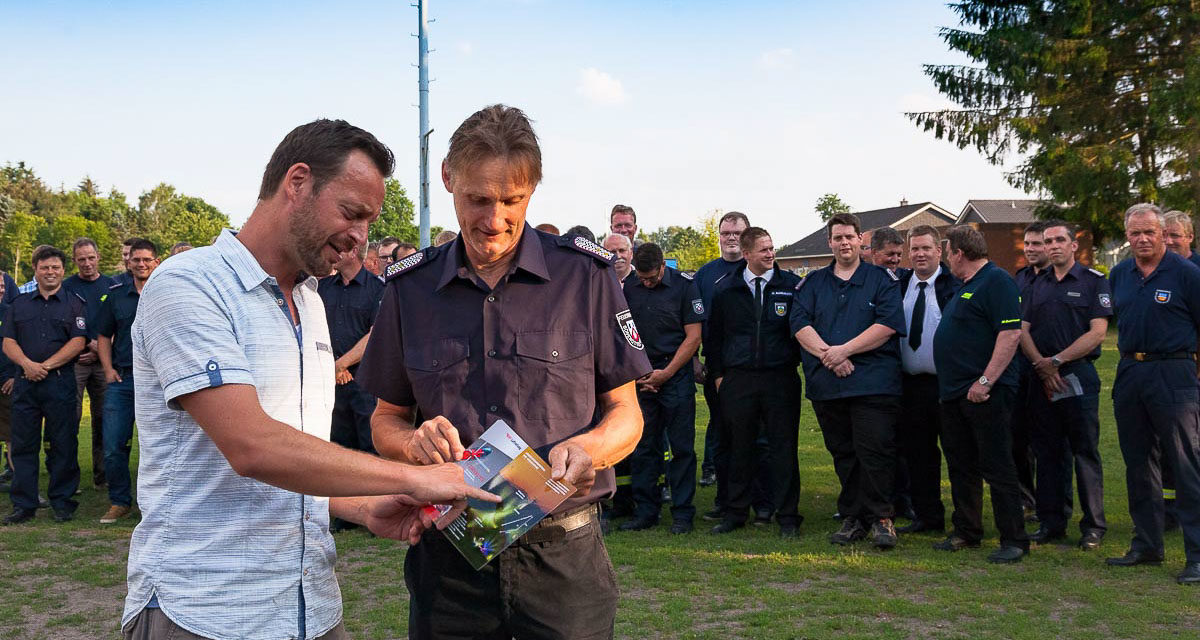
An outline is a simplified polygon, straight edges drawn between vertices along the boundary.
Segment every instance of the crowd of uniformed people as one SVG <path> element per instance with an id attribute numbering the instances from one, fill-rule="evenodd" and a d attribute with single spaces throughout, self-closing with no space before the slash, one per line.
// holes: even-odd
<path id="1" fill-rule="evenodd" d="M 949 551 L 978 546 L 983 536 L 983 482 L 989 486 L 1000 547 L 987 558 L 1000 564 L 1020 561 L 1034 544 L 1062 540 L 1078 514 L 1079 549 L 1096 550 L 1107 532 L 1099 442 L 1099 379 L 1094 363 L 1115 314 L 1120 358 L 1113 398 L 1135 532 L 1128 554 L 1107 561 L 1118 567 L 1163 561 L 1163 531 L 1182 526 L 1188 560 L 1179 582 L 1200 582 L 1200 453 L 1198 447 L 1197 327 L 1200 323 L 1200 255 L 1191 251 L 1193 227 L 1189 216 L 1140 203 L 1124 219 L 1132 256 L 1106 274 L 1077 262 L 1076 228 L 1060 219 L 1035 222 L 1024 233 L 1025 266 L 1012 277 L 989 260 L 985 238 L 973 227 L 877 229 L 866 246 L 857 217 L 838 213 L 825 224 L 833 262 L 801 277 L 776 265 L 773 238 L 738 211 L 719 219 L 720 256 L 693 273 L 672 268 L 658 245 L 638 240 L 636 212 L 623 204 L 612 208 L 609 233 L 599 241 L 611 260 L 630 312 L 617 320 L 628 341 L 645 352 L 654 371 L 636 381 L 645 428 L 634 453 L 617 466 L 617 490 L 603 517 L 605 531 L 655 528 L 667 504 L 672 535 L 694 531 L 696 485 L 716 485 L 715 503 L 701 514 L 715 535 L 774 522 L 783 537 L 797 536 L 802 523 L 797 438 L 804 395 L 809 399 L 840 484 L 831 543 L 844 546 L 863 540 L 881 549 L 894 548 L 900 535 L 937 534 L 934 548 Z M 93 485 L 107 489 L 111 506 L 100 522 L 116 523 L 134 508 L 129 468 L 134 402 L 130 332 L 142 287 L 160 261 L 156 246 L 136 237 L 123 244 L 124 271 L 102 275 L 95 241 L 80 237 L 69 256 L 55 247 L 39 246 L 33 253 L 34 280 L 19 287 L 6 273 L 0 281 L 3 366 L 0 375 L 0 431 L 7 442 L 3 473 L 14 505 L 4 524 L 23 523 L 47 506 L 59 522 L 73 519 L 80 482 L 77 435 L 84 400 L 91 401 Z M 385 288 L 382 273 L 418 250 L 390 236 L 346 254 L 317 286 L 326 311 L 337 377 L 331 441 L 373 454 L 371 419 L 377 400 L 355 380 Z M 702 452 L 695 451 L 695 385 L 701 385 L 710 420 Z M 950 478 L 952 515 L 948 525 L 941 487 L 943 454 Z M 49 482 L 45 496 L 38 495 L 38 452 L 44 445 Z M 597 242 L 586 226 L 564 233 Z M 333 531 L 356 526 L 334 519 Z M 63 278 L 71 261 L 78 273 Z"/>

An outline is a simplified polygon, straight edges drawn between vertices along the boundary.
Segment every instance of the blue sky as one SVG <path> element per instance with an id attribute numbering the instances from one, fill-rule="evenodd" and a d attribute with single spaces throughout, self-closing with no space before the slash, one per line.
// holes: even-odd
<path id="1" fill-rule="evenodd" d="M 922 63 L 962 62 L 937 38 L 937 28 L 956 23 L 953 13 L 938 2 L 672 2 L 513 0 L 431 0 L 431 168 L 436 170 L 457 123 L 483 105 L 500 102 L 522 107 L 533 119 L 542 141 L 545 177 L 530 206 L 529 221 L 605 228 L 609 208 L 620 201 L 637 209 L 641 228 L 693 223 L 712 209 L 745 211 L 781 245 L 801 238 L 819 223 L 811 208 L 821 193 L 834 192 L 861 211 L 929 199 L 957 213 L 969 198 L 1024 197 L 1003 180 L 1003 170 L 916 129 L 902 112 L 945 105 L 921 70 Z M 88 173 L 106 189 L 114 184 L 131 198 L 162 180 L 215 204 L 239 224 L 253 208 L 262 169 L 278 140 L 292 127 L 317 117 L 339 117 L 370 130 L 392 147 L 398 157 L 397 177 L 417 200 L 417 158 L 416 9 L 407 3 L 360 1 L 334 3 L 272 2 L 0 2 L 0 57 L 5 69 L 5 95 L 0 98 L 0 162 L 26 161 L 50 184 L 72 186 Z M 432 223 L 456 229 L 451 203 L 435 173 L 431 191 Z"/>

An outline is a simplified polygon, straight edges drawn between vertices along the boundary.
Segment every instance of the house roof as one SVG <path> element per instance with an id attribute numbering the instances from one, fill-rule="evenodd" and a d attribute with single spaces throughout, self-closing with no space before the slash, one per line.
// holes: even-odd
<path id="1" fill-rule="evenodd" d="M 954 222 L 953 215 L 931 201 L 888 208 L 858 212 L 854 212 L 860 221 L 862 231 L 865 232 L 885 226 L 896 226 L 911 217 L 930 209 L 945 219 L 947 225 Z M 815 257 L 833 255 L 828 246 L 826 229 L 823 224 L 819 229 L 795 243 L 790 244 L 777 251 L 776 258 Z"/>
<path id="2" fill-rule="evenodd" d="M 1003 200 L 969 200 L 956 220 L 957 223 L 970 222 L 997 223 L 1031 223 L 1036 219 L 1035 210 L 1042 201 L 1034 199 L 1005 199 Z M 976 213 L 977 219 L 967 219 L 972 212 Z"/>

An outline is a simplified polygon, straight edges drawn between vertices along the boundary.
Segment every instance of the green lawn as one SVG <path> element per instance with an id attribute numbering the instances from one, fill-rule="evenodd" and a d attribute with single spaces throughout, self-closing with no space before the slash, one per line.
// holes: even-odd
<path id="1" fill-rule="evenodd" d="M 699 519 L 697 533 L 682 537 L 668 536 L 665 525 L 655 531 L 611 534 L 607 543 L 621 582 L 622 600 L 617 619 L 617 636 L 625 638 L 1080 638 L 1200 638 L 1200 591 L 1175 585 L 1173 577 L 1183 563 L 1181 534 L 1169 534 L 1165 566 L 1119 570 L 1104 567 L 1103 557 L 1124 553 L 1132 530 L 1125 503 L 1124 467 L 1119 454 L 1109 396 L 1116 357 L 1111 338 L 1100 363 L 1105 386 L 1101 411 L 1109 534 L 1100 552 L 1082 553 L 1073 543 L 1036 547 L 1024 563 L 1012 566 L 988 566 L 984 557 L 997 543 L 993 534 L 980 549 L 951 554 L 931 551 L 932 535 L 905 536 L 895 550 L 881 553 L 866 545 L 845 549 L 828 545 L 837 482 L 810 407 L 805 406 L 799 439 L 802 481 L 801 511 L 806 517 L 799 539 L 782 541 L 770 530 L 746 529 L 720 538 L 707 535 Z M 133 521 L 106 527 L 95 522 L 107 507 L 106 496 L 86 486 L 76 522 L 56 526 L 45 512 L 33 524 L 0 529 L 0 589 L 6 606 L 0 607 L 0 638 L 115 638 L 123 600 L 126 550 Z M 356 530 L 338 535 L 339 559 L 338 573 L 344 596 L 347 625 L 355 638 L 405 638 L 408 597 L 402 580 L 403 544 L 369 538 Z M 714 490 L 708 487 L 697 494 L 700 512 L 711 507 Z M 698 426 L 707 421 L 702 399 L 698 396 Z M 949 486 L 944 480 L 944 498 L 949 506 Z M 79 440 L 88 442 L 86 424 Z"/>

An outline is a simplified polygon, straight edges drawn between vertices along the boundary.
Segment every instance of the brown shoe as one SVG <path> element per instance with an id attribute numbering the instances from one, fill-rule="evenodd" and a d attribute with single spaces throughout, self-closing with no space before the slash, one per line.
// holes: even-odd
<path id="1" fill-rule="evenodd" d="M 126 506 L 112 505 L 103 517 L 98 521 L 102 524 L 112 524 L 128 515 L 131 511 L 131 507 Z"/>

